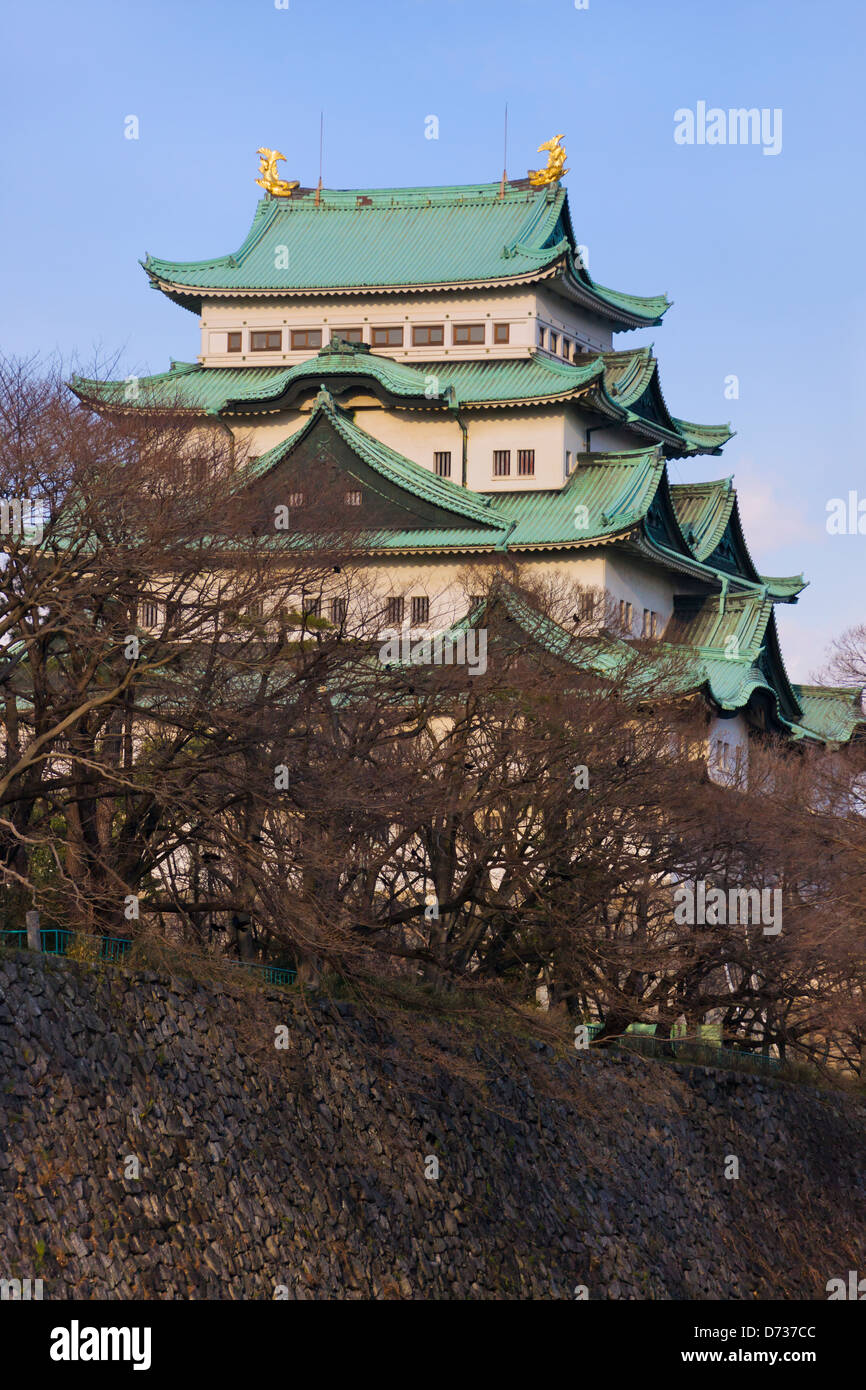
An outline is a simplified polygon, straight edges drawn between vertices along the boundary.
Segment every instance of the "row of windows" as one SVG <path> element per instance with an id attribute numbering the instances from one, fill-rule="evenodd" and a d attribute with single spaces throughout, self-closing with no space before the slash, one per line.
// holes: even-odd
<path id="1" fill-rule="evenodd" d="M 493 476 L 499 478 L 511 476 L 512 466 L 512 450 L 495 450 L 493 454 Z M 516 450 L 517 477 L 532 477 L 535 473 L 535 451 L 531 449 Z M 437 476 L 451 478 L 451 452 L 434 452 L 434 468 Z"/>
<path id="2" fill-rule="evenodd" d="M 282 329 L 249 330 L 249 352 L 283 352 L 284 337 Z M 486 323 L 453 323 L 451 327 L 451 342 L 455 345 L 483 345 L 486 341 Z M 413 325 L 410 329 L 412 346 L 419 347 L 443 346 L 445 342 L 445 324 Z M 323 345 L 323 329 L 288 329 L 289 348 L 293 351 L 320 349 Z M 404 346 L 404 326 L 373 326 L 370 330 L 370 346 L 380 348 Z M 338 338 L 351 343 L 364 342 L 363 329 L 359 327 L 330 329 L 331 342 Z M 510 323 L 493 323 L 493 342 L 498 345 L 508 344 L 510 340 Z M 243 330 L 234 330 L 227 333 L 227 350 L 232 353 L 243 351 Z"/>
<path id="3" fill-rule="evenodd" d="M 656 638 L 660 635 L 661 627 L 661 618 L 658 612 L 645 608 L 643 608 L 642 638 Z M 634 623 L 634 612 L 632 603 L 624 600 L 619 600 L 619 617 L 620 627 L 627 632 L 632 632 Z"/>
<path id="4" fill-rule="evenodd" d="M 401 625 L 404 621 L 406 612 L 406 599 L 402 596 L 396 596 L 387 598 L 385 608 L 385 622 L 392 627 Z M 425 624 L 429 621 L 430 603 L 428 596 L 413 596 L 410 602 L 411 622 L 413 626 Z"/>
<path id="5" fill-rule="evenodd" d="M 525 477 L 534 476 L 535 468 L 535 450 L 516 450 L 517 476 Z M 493 477 L 507 477 L 511 475 L 511 450 L 495 450 L 493 456 Z"/>
<path id="6" fill-rule="evenodd" d="M 403 623 L 406 613 L 406 600 L 402 595 L 386 599 L 383 616 L 386 623 L 391 626 L 397 626 Z M 429 623 L 430 609 L 430 601 L 427 595 L 412 596 L 410 602 L 411 622 L 414 626 Z M 328 614 L 332 623 L 338 627 L 346 621 L 348 602 L 345 596 L 328 600 Z M 323 617 L 323 601 L 321 596 L 305 596 L 302 600 L 302 611 L 305 616 Z M 261 616 L 260 610 L 255 616 Z"/>
<path id="7" fill-rule="evenodd" d="M 393 596 L 386 600 L 383 616 L 386 623 L 391 626 L 401 626 L 406 616 L 406 599 L 402 596 Z M 430 612 L 430 601 L 427 595 L 417 595 L 410 598 L 411 625 L 422 625 L 429 622 Z M 328 609 L 330 620 L 334 625 L 340 626 L 346 621 L 348 602 L 346 598 L 333 598 L 328 601 Z M 302 599 L 302 611 L 305 616 L 321 617 L 323 613 L 323 601 L 321 596 L 309 596 Z"/>
<path id="8" fill-rule="evenodd" d="M 171 618 L 173 605 L 167 605 L 155 599 L 145 599 L 140 603 L 139 613 L 140 625 L 150 631 L 161 629 L 167 617 Z M 387 598 L 383 615 L 386 623 L 391 626 L 401 626 L 406 615 L 406 599 L 401 596 Z M 411 624 L 415 626 L 428 623 L 430 615 L 430 601 L 427 595 L 417 595 L 410 598 Z M 335 597 L 328 600 L 328 615 L 332 624 L 342 626 L 347 618 L 348 600 L 344 597 Z M 303 596 L 302 601 L 302 611 L 304 616 L 319 618 L 323 616 L 323 600 L 321 596 Z M 262 601 L 253 601 L 243 610 L 246 618 L 263 618 Z"/>
<path id="9" fill-rule="evenodd" d="M 579 343 L 573 341 L 565 336 L 539 325 L 538 330 L 538 346 L 549 351 L 550 353 L 561 356 L 566 360 L 576 360 L 584 350 Z"/>
<path id="10" fill-rule="evenodd" d="M 166 618 L 173 618 L 177 604 L 165 604 L 153 599 L 144 599 L 139 608 L 140 626 L 152 630 L 161 628 Z M 384 620 L 391 627 L 402 626 L 406 616 L 406 598 L 398 595 L 390 597 L 385 601 Z M 428 623 L 430 614 L 429 596 L 417 595 L 410 598 L 411 625 L 416 626 Z M 593 620 L 597 614 L 598 598 L 593 592 L 587 590 L 580 597 L 578 617 L 583 620 Z M 661 631 L 661 616 L 653 610 L 643 609 L 643 638 L 657 638 Z M 332 623 L 342 627 L 347 615 L 347 600 L 344 596 L 328 600 L 328 614 Z M 321 596 L 303 596 L 302 609 L 304 616 L 323 617 L 323 601 Z M 634 614 L 632 602 L 619 600 L 620 626 L 626 631 L 632 631 Z M 245 610 L 245 617 L 260 618 L 264 615 L 262 601 L 252 601 Z M 727 767 L 729 745 L 719 742 L 717 748 L 722 768 Z M 470 604 L 474 604 L 481 599 L 472 598 Z"/>
<path id="11" fill-rule="evenodd" d="M 328 615 L 332 624 L 336 626 L 342 626 L 345 621 L 347 614 L 348 603 L 346 598 L 331 598 L 329 602 L 329 610 Z M 302 610 L 304 615 L 318 618 L 323 616 L 323 602 L 321 597 L 304 597 L 302 601 Z"/>
<path id="12" fill-rule="evenodd" d="M 599 609 L 599 597 L 591 591 L 586 591 L 580 595 L 578 610 L 574 615 L 575 620 L 592 621 L 597 617 Z M 643 614 L 642 637 L 655 639 L 661 635 L 662 625 L 661 615 L 656 611 L 645 608 Z M 633 604 L 625 600 L 619 600 L 619 625 L 622 630 L 629 633 L 633 632 L 634 616 Z"/>
<path id="13" fill-rule="evenodd" d="M 299 509 L 305 507 L 307 498 L 304 492 L 299 491 L 288 494 L 287 500 L 287 504 L 290 510 L 295 509 Z M 350 490 L 345 492 L 343 497 L 344 505 L 352 507 L 360 507 L 362 504 L 362 490 Z"/>

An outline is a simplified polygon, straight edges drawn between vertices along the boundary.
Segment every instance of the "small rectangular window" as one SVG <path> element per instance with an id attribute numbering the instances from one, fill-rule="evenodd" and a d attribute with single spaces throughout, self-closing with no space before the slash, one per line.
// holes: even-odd
<path id="1" fill-rule="evenodd" d="M 254 599 L 246 606 L 245 613 L 248 618 L 255 619 L 260 619 L 263 615 L 263 600 L 259 599 Z"/>
<path id="2" fill-rule="evenodd" d="M 596 595 L 590 591 L 586 591 L 581 594 L 580 601 L 579 616 L 581 620 L 590 621 L 595 618 L 596 608 Z"/>
<path id="3" fill-rule="evenodd" d="M 161 625 L 162 617 L 162 611 L 161 606 L 158 601 L 150 599 L 144 599 L 141 604 L 141 616 L 140 625 L 144 628 L 151 630 L 155 629 Z"/>
<path id="4" fill-rule="evenodd" d="M 518 450 L 517 455 L 517 466 L 518 476 L 533 476 L 535 467 L 535 450 Z"/>
<path id="5" fill-rule="evenodd" d="M 363 343 L 363 329 L 359 327 L 350 327 L 346 328 L 332 329 L 330 335 L 330 340 L 333 344 L 337 339 L 351 343 Z"/>
<path id="6" fill-rule="evenodd" d="M 651 612 L 647 609 L 643 609 L 643 625 L 642 634 L 644 638 L 650 637 L 651 621 Z"/>
<path id="7" fill-rule="evenodd" d="M 545 347 L 546 337 L 546 329 L 539 324 L 537 333 L 538 339 L 538 346 L 543 349 Z"/>
<path id="8" fill-rule="evenodd" d="M 619 607 L 620 625 L 624 631 L 631 633 L 633 625 L 633 606 L 631 602 L 620 600 Z"/>
<path id="9" fill-rule="evenodd" d="M 336 626 L 343 626 L 347 615 L 347 598 L 334 598 L 330 600 L 330 618 L 332 623 Z"/>
<path id="10" fill-rule="evenodd" d="M 660 620 L 660 615 L 654 611 L 651 614 L 651 627 L 650 634 L 651 638 L 657 638 L 659 634 Z"/>
<path id="11" fill-rule="evenodd" d="M 376 347 L 386 347 L 401 346 L 403 342 L 403 327 L 373 327 L 371 331 L 371 346 Z"/>
<path id="12" fill-rule="evenodd" d="M 405 599 L 401 596 L 393 596 L 386 599 L 385 612 L 386 622 L 393 627 L 402 624 L 404 615 L 405 605 Z"/>
<path id="13" fill-rule="evenodd" d="M 250 351 L 280 351 L 282 346 L 282 332 L 278 330 L 257 330 L 250 333 Z"/>
<path id="14" fill-rule="evenodd" d="M 304 596 L 302 600 L 302 611 L 305 616 L 321 617 L 321 597 L 317 596 Z"/>
<path id="15" fill-rule="evenodd" d="M 474 344 L 485 343 L 485 324 L 480 324 L 454 324 L 453 329 L 453 344 Z"/>
<path id="16" fill-rule="evenodd" d="M 322 331 L 318 329 L 292 329 L 291 334 L 291 350 L 319 349 L 322 345 Z"/>
<path id="17" fill-rule="evenodd" d="M 412 342 L 414 346 L 438 346 L 444 344 L 444 325 L 419 325 L 412 328 Z"/>
<path id="18" fill-rule="evenodd" d="M 425 596 L 413 596 L 411 602 L 411 621 L 413 626 L 425 624 L 429 622 L 429 597 Z"/>
<path id="19" fill-rule="evenodd" d="M 551 353 L 556 354 L 558 351 L 558 334 L 551 332 L 550 335 L 550 340 L 549 347 Z"/>
<path id="20" fill-rule="evenodd" d="M 227 350 L 230 352 L 240 352 L 242 349 L 242 332 L 238 331 L 232 331 L 227 334 L 228 339 Z"/>
<path id="21" fill-rule="evenodd" d="M 493 473 L 494 477 L 503 477 L 510 476 L 510 450 L 496 450 L 493 455 Z"/>
<path id="22" fill-rule="evenodd" d="M 436 475 L 440 477 L 451 478 L 451 451 L 443 451 L 441 452 L 434 452 L 434 466 Z"/>
<path id="23" fill-rule="evenodd" d="M 493 340 L 495 344 L 507 344 L 510 340 L 510 323 L 495 323 L 493 326 Z"/>
<path id="24" fill-rule="evenodd" d="M 571 343 L 567 338 L 563 337 L 562 342 L 562 354 L 565 359 L 569 359 L 571 350 Z"/>
<path id="25" fill-rule="evenodd" d="M 570 476 L 573 468 L 573 455 L 571 450 L 565 450 L 564 473 L 566 478 Z"/>
<path id="26" fill-rule="evenodd" d="M 355 491 L 350 491 L 345 494 L 345 503 L 347 506 L 358 507 L 362 506 L 362 494 L 360 490 L 353 490 Z"/>

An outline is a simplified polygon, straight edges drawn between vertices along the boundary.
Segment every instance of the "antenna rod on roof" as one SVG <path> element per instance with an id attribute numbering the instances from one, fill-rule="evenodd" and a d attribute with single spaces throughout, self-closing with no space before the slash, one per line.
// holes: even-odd
<path id="1" fill-rule="evenodd" d="M 315 201 L 317 207 L 320 203 L 322 188 L 323 146 L 323 110 L 320 114 L 320 140 L 319 175 Z"/>
<path id="2" fill-rule="evenodd" d="M 500 198 L 504 198 L 505 184 L 507 180 L 507 147 L 508 125 L 508 108 L 507 101 L 505 105 L 504 126 L 504 143 L 503 166 L 503 172 L 500 187 Z"/>

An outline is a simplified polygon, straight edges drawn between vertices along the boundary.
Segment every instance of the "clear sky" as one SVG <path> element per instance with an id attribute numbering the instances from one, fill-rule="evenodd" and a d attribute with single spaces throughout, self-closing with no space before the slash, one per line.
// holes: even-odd
<path id="1" fill-rule="evenodd" d="M 822 667 L 827 642 L 846 626 L 866 620 L 866 535 L 828 535 L 827 500 L 855 492 L 866 503 L 862 404 L 866 306 L 863 76 L 866 7 L 861 0 L 594 0 L 582 9 L 572 0 L 290 0 L 195 0 L 20 0 L 4 15 L 0 253 L 1 346 L 6 352 L 56 354 L 82 369 L 119 354 L 116 375 L 165 370 L 171 357 L 192 361 L 199 350 L 197 319 L 151 290 L 137 261 L 147 252 L 181 260 L 228 253 L 240 246 L 258 198 L 256 147 L 265 143 L 286 153 L 283 175 L 313 185 L 318 175 L 319 113 L 325 110 L 324 183 L 331 187 L 493 181 L 502 173 L 503 104 L 509 102 L 509 175 L 524 176 L 541 141 L 564 131 L 570 171 L 565 179 L 578 238 L 588 247 L 590 271 L 604 284 L 639 294 L 666 292 L 675 302 L 661 329 L 617 336 L 618 347 L 654 341 L 671 413 L 707 424 L 730 420 L 737 433 L 721 459 L 680 460 L 670 468 L 674 481 L 736 475 L 755 563 L 765 574 L 805 573 L 811 584 L 796 607 L 777 610 L 789 671 L 800 681 Z M 677 144 L 674 112 L 710 108 L 754 107 L 782 112 L 781 151 L 765 155 L 760 145 Z M 428 115 L 439 117 L 438 140 L 425 138 Z M 739 399 L 725 399 L 726 378 L 738 377 Z M 138 117 L 139 139 L 124 138 L 128 116 Z"/>

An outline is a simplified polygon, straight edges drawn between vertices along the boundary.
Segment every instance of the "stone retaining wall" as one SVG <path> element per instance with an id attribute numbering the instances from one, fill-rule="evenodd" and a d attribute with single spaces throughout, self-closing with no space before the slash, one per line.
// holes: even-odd
<path id="1" fill-rule="evenodd" d="M 398 1014 L 387 1027 L 351 1004 L 306 1003 L 295 993 L 203 984 L 10 952 L 0 956 L 0 1278 L 42 1278 L 45 1298 L 574 1298 L 583 1288 L 589 1298 L 826 1298 L 826 1281 L 866 1267 L 865 1105 L 842 1094 L 635 1057 L 554 1054 L 548 1046 L 458 1025 L 428 1030 Z"/>

